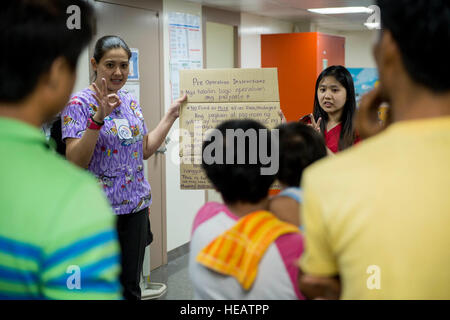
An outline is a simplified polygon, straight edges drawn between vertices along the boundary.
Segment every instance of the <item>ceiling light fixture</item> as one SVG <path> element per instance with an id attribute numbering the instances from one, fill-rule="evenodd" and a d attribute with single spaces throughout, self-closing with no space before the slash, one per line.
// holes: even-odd
<path id="1" fill-rule="evenodd" d="M 306 10 L 314 13 L 325 14 L 337 14 L 358 13 L 365 13 L 369 14 L 374 12 L 374 10 L 367 7 L 337 7 L 333 8 L 324 8 L 308 9 Z"/>
<path id="2" fill-rule="evenodd" d="M 372 23 L 367 22 L 363 24 L 365 25 L 363 26 L 366 26 L 369 30 L 380 29 L 381 29 L 381 27 L 380 23 L 376 22 Z"/>

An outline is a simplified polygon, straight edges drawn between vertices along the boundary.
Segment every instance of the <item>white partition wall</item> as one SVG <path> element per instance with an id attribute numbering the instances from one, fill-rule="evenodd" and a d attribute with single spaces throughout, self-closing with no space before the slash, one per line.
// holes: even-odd
<path id="1" fill-rule="evenodd" d="M 290 33 L 294 31 L 294 24 L 289 22 L 279 20 L 268 17 L 264 17 L 245 13 L 241 13 L 241 28 L 239 35 L 241 39 L 241 68 L 261 68 L 261 34 Z"/>
<path id="2" fill-rule="evenodd" d="M 184 245 L 190 241 L 190 236 L 193 220 L 197 211 L 205 202 L 205 192 L 201 190 L 180 190 L 179 170 L 179 166 L 177 162 L 179 151 L 177 131 L 179 124 L 177 119 L 168 135 L 171 140 L 167 145 L 166 160 L 166 198 L 167 252 Z M 164 98 L 166 111 L 170 107 L 171 101 L 170 73 L 169 58 L 169 33 L 168 12 L 177 12 L 195 15 L 202 16 L 201 5 L 177 0 L 164 0 L 163 4 L 164 52 L 164 85 L 165 89 Z"/>
<path id="3" fill-rule="evenodd" d="M 89 62 L 90 58 L 88 52 L 88 48 L 86 47 L 81 54 L 78 61 L 77 68 L 77 76 L 73 91 L 74 93 L 79 91 L 87 87 L 90 83 L 89 66 Z"/>

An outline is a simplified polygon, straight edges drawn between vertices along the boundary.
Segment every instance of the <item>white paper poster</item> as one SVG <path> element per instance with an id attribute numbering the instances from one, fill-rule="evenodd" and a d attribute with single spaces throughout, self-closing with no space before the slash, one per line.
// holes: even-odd
<path id="1" fill-rule="evenodd" d="M 202 48 L 201 20 L 200 16 L 183 13 L 173 12 L 168 13 L 169 21 L 169 35 L 170 57 L 170 73 L 171 95 L 172 101 L 180 97 L 179 75 L 179 71 L 185 69 L 202 69 L 203 67 L 202 61 L 203 57 Z"/>
<path id="2" fill-rule="evenodd" d="M 135 98 L 139 105 L 140 103 L 140 82 L 127 82 L 123 87 L 123 89 L 127 91 Z"/>

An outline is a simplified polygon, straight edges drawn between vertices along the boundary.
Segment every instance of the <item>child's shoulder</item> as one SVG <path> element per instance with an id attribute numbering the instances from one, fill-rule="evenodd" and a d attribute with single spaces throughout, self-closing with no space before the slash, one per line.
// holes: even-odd
<path id="1" fill-rule="evenodd" d="M 295 258 L 299 258 L 304 249 L 304 239 L 303 235 L 300 230 L 300 233 L 291 233 L 285 234 L 279 237 L 275 241 L 275 243 L 283 257 L 290 257 Z"/>
<path id="2" fill-rule="evenodd" d="M 213 218 L 217 215 L 221 213 L 225 214 L 230 218 L 237 221 L 239 219 L 234 215 L 233 215 L 226 205 L 218 202 L 208 202 L 199 209 L 194 220 L 192 231 L 192 233 L 202 224 L 207 221 Z"/>

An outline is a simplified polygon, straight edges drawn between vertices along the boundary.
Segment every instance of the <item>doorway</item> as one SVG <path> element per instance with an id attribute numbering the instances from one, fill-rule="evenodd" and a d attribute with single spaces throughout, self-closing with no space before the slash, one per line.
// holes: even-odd
<path id="1" fill-rule="evenodd" d="M 236 68 L 240 67 L 239 63 L 238 44 L 238 30 L 240 23 L 240 14 L 213 8 L 203 7 L 203 17 L 205 29 L 205 56 L 204 54 L 205 67 L 209 69 L 218 68 Z M 213 201 L 223 203 L 221 196 L 216 190 L 205 190 L 205 202 Z"/>
<path id="2" fill-rule="evenodd" d="M 89 49 L 90 58 L 92 57 L 93 49 L 96 40 L 105 35 L 117 35 L 124 39 L 129 47 L 138 50 L 139 79 L 127 82 L 139 87 L 137 93 L 147 126 L 149 131 L 155 128 L 163 115 L 163 110 L 161 81 L 162 77 L 160 47 L 160 31 L 159 12 L 148 7 L 153 5 L 143 3 L 142 7 L 137 7 L 135 1 L 128 6 L 126 1 L 120 1 L 120 4 L 115 1 L 106 2 L 95 1 L 96 17 L 96 33 Z M 150 269 L 152 270 L 167 262 L 166 242 L 165 209 L 165 156 L 161 153 L 154 153 L 145 163 L 147 178 L 150 183 L 152 192 L 152 204 L 150 208 L 150 216 L 151 226 L 154 238 L 150 249 Z"/>

